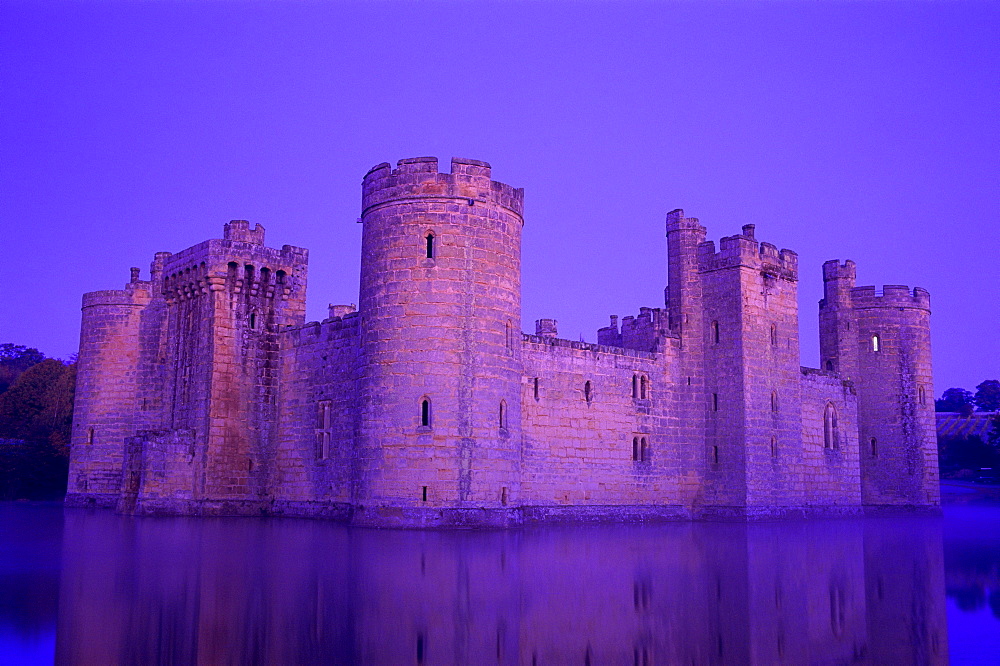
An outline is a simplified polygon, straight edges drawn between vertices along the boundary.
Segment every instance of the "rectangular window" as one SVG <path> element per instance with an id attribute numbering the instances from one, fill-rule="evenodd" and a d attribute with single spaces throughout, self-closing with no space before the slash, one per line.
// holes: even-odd
<path id="1" fill-rule="evenodd" d="M 328 400 L 322 400 L 317 403 L 316 436 L 316 460 L 325 460 L 329 458 L 332 438 L 332 401 Z"/>

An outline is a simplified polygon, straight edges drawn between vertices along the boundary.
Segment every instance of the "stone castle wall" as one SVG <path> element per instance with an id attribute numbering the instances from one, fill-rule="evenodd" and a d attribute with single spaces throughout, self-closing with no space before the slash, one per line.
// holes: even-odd
<path id="1" fill-rule="evenodd" d="M 754 224 L 714 244 L 698 221 L 677 210 L 667 216 L 668 277 L 663 307 L 645 308 L 598 331 L 598 345 L 559 339 L 555 320 L 538 320 L 534 335 L 522 334 L 520 266 L 523 191 L 492 180 L 488 163 L 453 158 L 450 172 L 440 173 L 435 157 L 376 165 L 363 179 L 360 305 L 332 306 L 325 322 L 304 323 L 307 250 L 290 246 L 267 248 L 262 227 L 235 220 L 225 225 L 224 235 L 175 254 L 157 252 L 146 282 L 135 268 L 126 289 L 85 295 L 68 503 L 112 505 L 132 513 L 311 515 L 376 526 L 503 525 L 552 520 L 633 520 L 850 513 L 889 507 L 933 509 L 939 502 L 933 418 L 928 296 L 922 289 L 855 287 L 853 262 L 824 264 L 825 299 L 820 304 L 822 371 L 799 367 L 797 254 L 756 239 Z"/>

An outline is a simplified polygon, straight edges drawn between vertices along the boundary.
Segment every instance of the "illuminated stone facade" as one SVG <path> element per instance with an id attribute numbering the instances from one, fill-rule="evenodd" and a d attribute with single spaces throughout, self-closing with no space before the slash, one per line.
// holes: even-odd
<path id="1" fill-rule="evenodd" d="M 667 215 L 669 284 L 664 304 L 599 330 L 597 345 L 560 339 L 553 320 L 539 320 L 533 334 L 522 334 L 520 256 L 523 191 L 491 180 L 488 163 L 454 158 L 450 173 L 439 173 L 436 158 L 416 158 L 374 167 L 363 179 L 360 307 L 332 305 L 325 321 L 304 323 L 307 251 L 298 247 L 267 248 L 262 228 L 240 220 L 227 223 L 223 239 L 207 241 L 177 254 L 157 253 L 147 282 L 135 268 L 126 289 L 85 295 L 68 501 L 140 513 L 309 515 L 373 525 L 503 525 L 552 520 L 640 520 L 848 513 L 887 508 L 932 509 L 939 505 L 927 295 L 923 289 L 855 287 L 853 262 L 824 264 L 825 299 L 820 304 L 822 369 L 799 367 L 797 255 L 755 239 L 753 224 L 715 246 L 698 221 L 677 210 Z"/>

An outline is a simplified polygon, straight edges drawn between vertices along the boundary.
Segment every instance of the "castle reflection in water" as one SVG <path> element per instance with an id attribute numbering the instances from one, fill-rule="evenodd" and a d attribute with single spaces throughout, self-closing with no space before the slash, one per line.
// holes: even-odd
<path id="1" fill-rule="evenodd" d="M 99 511 L 66 511 L 56 650 L 57 663 L 135 663 L 608 664 L 947 663 L 948 654 L 940 519 L 841 520 L 760 524 L 673 524 L 653 526 L 569 527 L 488 532 L 375 531 L 293 519 L 134 519 Z"/>

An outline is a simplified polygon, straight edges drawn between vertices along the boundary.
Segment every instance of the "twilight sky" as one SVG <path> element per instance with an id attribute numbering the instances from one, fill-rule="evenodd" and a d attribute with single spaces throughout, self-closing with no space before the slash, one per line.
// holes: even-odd
<path id="1" fill-rule="evenodd" d="M 356 303 L 360 260 L 360 180 L 373 164 L 414 156 L 468 157 L 490 161 L 495 179 L 526 190 L 523 253 L 523 327 L 532 333 L 535 318 L 558 318 L 561 337 L 593 341 L 610 314 L 637 314 L 639 306 L 661 307 L 666 279 L 664 217 L 674 207 L 701 219 L 714 241 L 754 222 L 758 238 L 799 252 L 802 364 L 818 366 L 817 301 L 822 296 L 821 263 L 832 258 L 856 260 L 859 283 L 920 285 L 931 291 L 936 393 L 1000 376 L 1000 3 L 567 3 L 545 2 L 458 3 L 26 2 L 3 0 L 0 4 L 0 257 L 8 272 L 0 298 L 0 342 L 16 342 L 62 358 L 77 350 L 81 293 L 123 286 L 133 265 L 147 270 L 154 251 L 178 251 L 220 233 L 223 222 L 243 218 L 266 226 L 268 245 L 291 244 L 310 248 L 309 319 L 323 319 L 328 303 Z"/>

